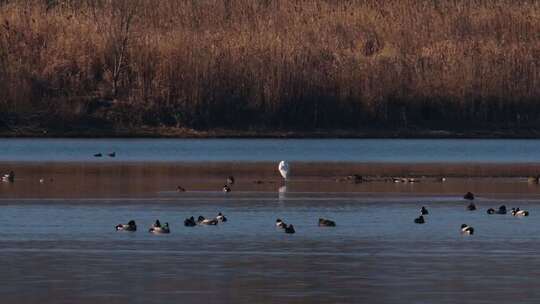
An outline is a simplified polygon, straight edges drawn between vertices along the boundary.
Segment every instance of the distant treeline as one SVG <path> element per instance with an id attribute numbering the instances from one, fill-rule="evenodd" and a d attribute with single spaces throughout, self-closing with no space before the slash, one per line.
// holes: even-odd
<path id="1" fill-rule="evenodd" d="M 136 128 L 143 125 L 204 129 L 221 128 L 244 129 L 292 129 L 296 130 L 376 128 L 517 128 L 540 127 L 540 1 L 490 0 L 366 0 L 360 1 L 348 0 L 67 0 L 0 0 L 0 130 L 31 123 L 40 128 Z"/>

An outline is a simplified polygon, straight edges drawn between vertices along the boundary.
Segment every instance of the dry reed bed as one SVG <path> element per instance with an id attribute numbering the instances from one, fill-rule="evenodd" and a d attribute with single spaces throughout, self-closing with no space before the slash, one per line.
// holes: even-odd
<path id="1" fill-rule="evenodd" d="M 540 22 L 540 1 L 472 0 L 438 1 L 376 1 L 202 0 L 198 1 L 148 0 L 24 1 L 0 1 L 0 68 L 0 121 L 13 124 L 35 115 L 42 125 L 63 127 L 88 123 L 109 127 L 151 125 L 205 128 L 221 127 L 236 128 L 252 127 L 273 128 L 351 128 L 371 126 L 400 126 L 455 127 L 478 126 L 521 127 L 540 126 Z"/>

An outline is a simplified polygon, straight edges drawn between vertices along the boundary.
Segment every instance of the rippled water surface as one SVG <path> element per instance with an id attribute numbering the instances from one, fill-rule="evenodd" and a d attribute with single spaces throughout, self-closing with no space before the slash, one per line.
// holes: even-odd
<path id="1" fill-rule="evenodd" d="M 271 194 L 243 197 L 239 195 L 226 198 L 202 193 L 196 197 L 183 198 L 74 200 L 19 200 L 5 199 L 0 201 L 0 273 L 0 293 L 3 303 L 139 303 L 207 301 L 225 303 L 348 303 L 358 302 L 379 303 L 507 303 L 515 301 L 533 303 L 539 302 L 540 223 L 536 218 L 540 211 L 540 201 L 480 199 L 477 212 L 464 211 L 465 202 L 459 199 L 431 197 L 399 199 L 370 198 L 332 194 L 312 196 L 308 193 L 290 199 Z M 221 210 L 230 220 L 215 227 L 182 227 L 183 218 L 193 215 L 215 216 Z M 528 209 L 532 214 L 527 218 L 486 214 L 484 210 L 501 204 Z M 156 218 L 171 224 L 171 235 L 152 235 L 145 231 Z M 114 224 L 135 219 L 140 229 L 134 233 L 114 232 Z M 273 226 L 277 217 L 295 225 L 297 233 L 289 236 Z M 426 225 L 417 225 L 412 222 L 422 204 L 430 210 Z M 337 228 L 320 228 L 315 224 L 320 216 L 337 221 Z M 474 226 L 477 233 L 470 237 L 460 235 L 459 227 L 463 222 Z"/>
<path id="2" fill-rule="evenodd" d="M 540 212 L 540 189 L 535 180 L 526 177 L 538 175 L 540 140 L 383 140 L 379 139 L 255 140 L 222 139 L 208 140 L 152 139 L 0 139 L 0 172 L 16 171 L 15 183 L 0 183 L 0 303 L 181 303 L 206 302 L 229 303 L 497 303 L 538 303 L 540 299 L 540 222 L 535 219 Z M 215 227 L 183 227 L 183 219 L 189 216 L 214 216 L 222 211 L 230 220 Z M 485 210 L 502 204 L 529 210 L 531 217 L 519 218 L 508 215 L 487 215 Z M 170 223 L 173 232 L 169 235 L 151 235 L 146 231 L 155 219 Z M 291 159 L 292 177 L 285 185 L 276 169 L 275 160 Z M 478 211 L 468 212 L 461 197 L 466 190 L 476 192 Z M 140 227 L 136 233 L 115 232 L 114 225 L 134 219 Z M 294 225 L 297 233 L 289 236 L 274 227 L 276 217 Z M 417 225 L 412 222 L 423 204 L 430 210 L 426 225 Z M 220 190 L 229 174 L 237 177 L 232 192 L 226 195 Z M 337 221 L 336 228 L 319 228 L 316 223 L 319 216 Z M 463 222 L 475 227 L 476 235 L 468 237 L 458 233 Z M 389 177 L 395 176 L 416 177 L 416 183 L 395 183 Z M 368 176 L 365 182 L 355 183 L 345 177 L 353 174 Z M 175 192 L 178 185 L 185 187 L 187 192 Z M 117 157 L 106 156 L 114 151 Z"/>
<path id="3" fill-rule="evenodd" d="M 157 162 L 170 161 L 196 162 L 205 161 L 274 161 L 284 159 L 295 161 L 324 161 L 373 162 L 540 162 L 540 140 L 526 140 L 432 139 L 261 139 L 0 139 L 0 161 L 137 161 Z M 106 153 L 116 152 L 116 158 L 107 157 Z M 96 153 L 102 153 L 105 157 L 97 158 L 92 156 Z"/>

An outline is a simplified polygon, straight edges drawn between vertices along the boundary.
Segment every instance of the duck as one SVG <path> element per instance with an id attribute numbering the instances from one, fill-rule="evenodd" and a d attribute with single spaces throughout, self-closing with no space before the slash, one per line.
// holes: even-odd
<path id="1" fill-rule="evenodd" d="M 289 225 L 287 225 L 284 230 L 286 232 L 284 233 L 290 234 L 294 234 L 295 232 L 294 226 L 291 224 Z"/>
<path id="2" fill-rule="evenodd" d="M 15 178 L 15 174 L 14 171 L 10 171 L 9 173 L 3 175 L 2 177 L 2 181 L 5 182 L 13 183 Z"/>
<path id="3" fill-rule="evenodd" d="M 467 200 L 474 200 L 474 194 L 471 192 L 467 192 L 464 196 L 463 198 Z"/>
<path id="4" fill-rule="evenodd" d="M 476 210 L 476 208 L 475 204 L 471 202 L 466 208 L 468 209 L 466 210 L 472 211 Z"/>
<path id="5" fill-rule="evenodd" d="M 461 233 L 464 234 L 469 235 L 473 235 L 474 233 L 474 228 L 470 226 L 469 226 L 466 224 L 462 224 L 461 227 Z"/>
<path id="6" fill-rule="evenodd" d="M 428 215 L 429 213 L 427 209 L 423 206 L 422 207 L 420 211 L 420 214 L 423 215 Z"/>
<path id="7" fill-rule="evenodd" d="M 231 189 L 228 185 L 224 185 L 222 189 L 222 191 L 226 193 L 231 192 Z"/>
<path id="8" fill-rule="evenodd" d="M 362 176 L 358 174 L 352 174 L 354 175 L 349 175 L 343 178 L 336 179 L 336 181 L 340 182 L 351 181 L 356 184 L 357 184 L 361 183 L 365 181 L 363 177 L 364 176 Z"/>
<path id="9" fill-rule="evenodd" d="M 158 234 L 166 234 L 170 233 L 170 230 L 169 225 L 170 224 L 166 223 L 162 226 L 156 227 L 155 225 L 149 229 L 150 234 L 151 233 Z"/>
<path id="10" fill-rule="evenodd" d="M 102 153 L 97 153 L 92 156 L 96 157 L 102 157 L 103 156 Z"/>
<path id="11" fill-rule="evenodd" d="M 111 152 L 113 153 L 108 153 L 108 156 L 111 157 L 115 157 L 116 156 L 116 152 Z"/>
<path id="12" fill-rule="evenodd" d="M 283 229 L 287 227 L 287 224 L 280 219 L 278 218 L 276 221 L 276 227 L 281 228 Z"/>
<path id="13" fill-rule="evenodd" d="M 487 211 L 487 213 L 491 215 L 492 214 L 507 214 L 507 210 L 505 205 L 501 205 L 498 210 L 492 209 L 494 208 L 489 208 Z"/>
<path id="14" fill-rule="evenodd" d="M 336 225 L 337 224 L 333 221 L 328 219 L 319 218 L 318 225 L 318 226 L 325 227 L 335 227 Z"/>
<path id="15" fill-rule="evenodd" d="M 193 227 L 197 225 L 197 224 L 193 216 L 189 217 L 191 218 L 186 218 L 184 221 L 184 226 L 189 227 Z"/>
<path id="16" fill-rule="evenodd" d="M 423 215 L 418 216 L 420 217 L 414 219 L 414 223 L 419 224 L 423 224 L 425 223 L 425 219 L 424 219 Z"/>
<path id="17" fill-rule="evenodd" d="M 520 208 L 512 208 L 511 214 L 514 216 L 529 216 L 529 212 L 525 210 L 520 210 Z"/>
<path id="18" fill-rule="evenodd" d="M 119 224 L 115 227 L 117 231 L 130 231 L 132 232 L 137 230 L 136 224 L 134 220 L 130 220 L 127 224 Z"/>
<path id="19" fill-rule="evenodd" d="M 215 219 L 207 219 L 202 216 L 199 216 L 197 222 L 200 225 L 216 225 L 218 224 L 218 220 L 214 218 Z"/>
<path id="20" fill-rule="evenodd" d="M 501 205 L 497 211 L 494 213 L 499 214 L 507 214 L 507 210 L 505 205 Z"/>
<path id="21" fill-rule="evenodd" d="M 227 220 L 227 219 L 220 211 L 216 217 L 217 220 L 221 222 L 226 222 Z"/>
<path id="22" fill-rule="evenodd" d="M 227 184 L 231 185 L 235 183 L 235 181 L 234 176 L 228 176 L 226 181 L 227 183 Z"/>

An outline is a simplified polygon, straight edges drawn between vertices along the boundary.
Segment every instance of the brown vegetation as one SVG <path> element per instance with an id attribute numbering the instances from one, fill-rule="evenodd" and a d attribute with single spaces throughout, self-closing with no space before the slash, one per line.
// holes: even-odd
<path id="1" fill-rule="evenodd" d="M 523 128 L 540 126 L 540 1 L 482 0 L 430 1 L 424 0 L 381 1 L 199 0 L 79 0 L 2 0 L 0 4 L 0 129 L 31 123 L 44 129 L 97 128 L 107 129 L 162 126 L 204 129 L 221 128 L 242 129 L 251 128 L 278 129 L 395 128 Z"/>

